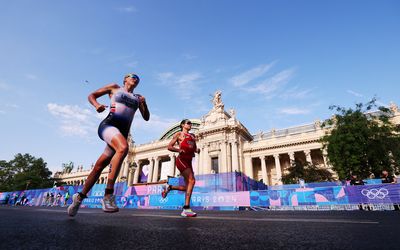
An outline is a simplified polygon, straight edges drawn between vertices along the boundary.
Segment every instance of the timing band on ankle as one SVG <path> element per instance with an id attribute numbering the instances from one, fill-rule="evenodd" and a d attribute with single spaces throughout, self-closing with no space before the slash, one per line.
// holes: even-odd
<path id="1" fill-rule="evenodd" d="M 190 205 L 186 205 L 182 207 L 184 208 L 182 209 L 190 209 Z"/>
<path id="2" fill-rule="evenodd" d="M 105 190 L 105 194 L 113 194 L 114 190 L 115 189 L 110 189 L 106 188 Z"/>
<path id="3" fill-rule="evenodd" d="M 80 192 L 77 194 L 83 199 L 87 198 L 87 195 L 85 195 Z"/>

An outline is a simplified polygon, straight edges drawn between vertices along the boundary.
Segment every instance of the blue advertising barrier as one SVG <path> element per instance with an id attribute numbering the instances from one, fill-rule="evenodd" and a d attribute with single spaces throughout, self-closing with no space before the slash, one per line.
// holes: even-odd
<path id="1" fill-rule="evenodd" d="M 197 207 L 211 207 L 215 209 L 234 209 L 238 207 L 279 207 L 290 206 L 294 207 L 309 206 L 347 206 L 354 207 L 360 203 L 377 204 L 385 204 L 400 203 L 400 184 L 377 184 L 358 186 L 335 186 L 310 188 L 310 184 L 305 188 L 297 188 L 276 190 L 272 189 L 266 190 L 266 186 L 260 185 L 241 173 L 233 172 L 213 175 L 196 176 L 196 184 L 190 205 Z M 165 200 L 161 197 L 162 185 L 146 185 L 128 187 L 123 183 L 115 183 L 115 192 L 117 205 L 121 207 L 139 209 L 180 209 L 184 201 L 184 192 L 172 191 Z M 66 192 L 70 191 L 70 196 L 82 190 L 83 186 L 68 186 L 63 188 L 53 188 L 0 193 L 0 200 L 4 201 L 7 194 L 10 194 L 10 203 L 14 204 L 16 195 L 20 198 L 24 194 L 27 200 L 26 205 L 31 206 L 39 206 L 44 205 L 45 197 L 50 191 L 55 197 L 59 192 L 62 196 L 58 205 L 63 204 Z M 96 184 L 88 194 L 88 198 L 83 201 L 82 206 L 91 207 L 99 207 L 107 184 Z M 184 184 L 183 178 L 171 178 L 168 183 L 172 185 Z M 71 204 L 72 200 L 68 199 L 67 205 Z M 56 205 L 56 198 L 51 205 Z"/>

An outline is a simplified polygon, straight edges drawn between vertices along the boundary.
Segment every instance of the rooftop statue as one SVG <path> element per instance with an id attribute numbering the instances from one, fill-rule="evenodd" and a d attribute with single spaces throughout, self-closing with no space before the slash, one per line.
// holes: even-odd
<path id="1" fill-rule="evenodd" d="M 74 166 L 74 164 L 71 160 L 69 164 L 68 163 L 64 163 L 62 164 L 63 172 L 64 173 L 69 173 L 73 170 Z"/>
<path id="2" fill-rule="evenodd" d="M 210 101 L 214 103 L 214 108 L 212 109 L 224 108 L 224 104 L 222 103 L 221 96 L 222 93 L 220 89 L 219 91 L 218 91 L 213 95 L 209 95 L 214 98 L 211 100 Z"/>

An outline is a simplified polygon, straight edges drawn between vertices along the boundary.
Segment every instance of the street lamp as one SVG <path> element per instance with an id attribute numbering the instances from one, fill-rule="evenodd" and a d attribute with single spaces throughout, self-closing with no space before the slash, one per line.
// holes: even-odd
<path id="1" fill-rule="evenodd" d="M 30 183 L 30 180 L 27 181 L 26 190 L 27 190 Z"/>

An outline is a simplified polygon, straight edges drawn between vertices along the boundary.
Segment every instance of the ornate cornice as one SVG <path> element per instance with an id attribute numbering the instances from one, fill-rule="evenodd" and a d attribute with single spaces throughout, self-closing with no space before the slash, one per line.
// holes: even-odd
<path id="1" fill-rule="evenodd" d="M 307 144 L 318 143 L 319 139 L 313 139 L 315 140 L 310 140 L 298 142 L 284 144 L 271 146 L 262 147 L 258 148 L 254 148 L 243 150 L 243 153 L 250 153 L 263 151 L 267 150 L 271 150 L 281 148 L 296 146 L 303 145 Z"/>

